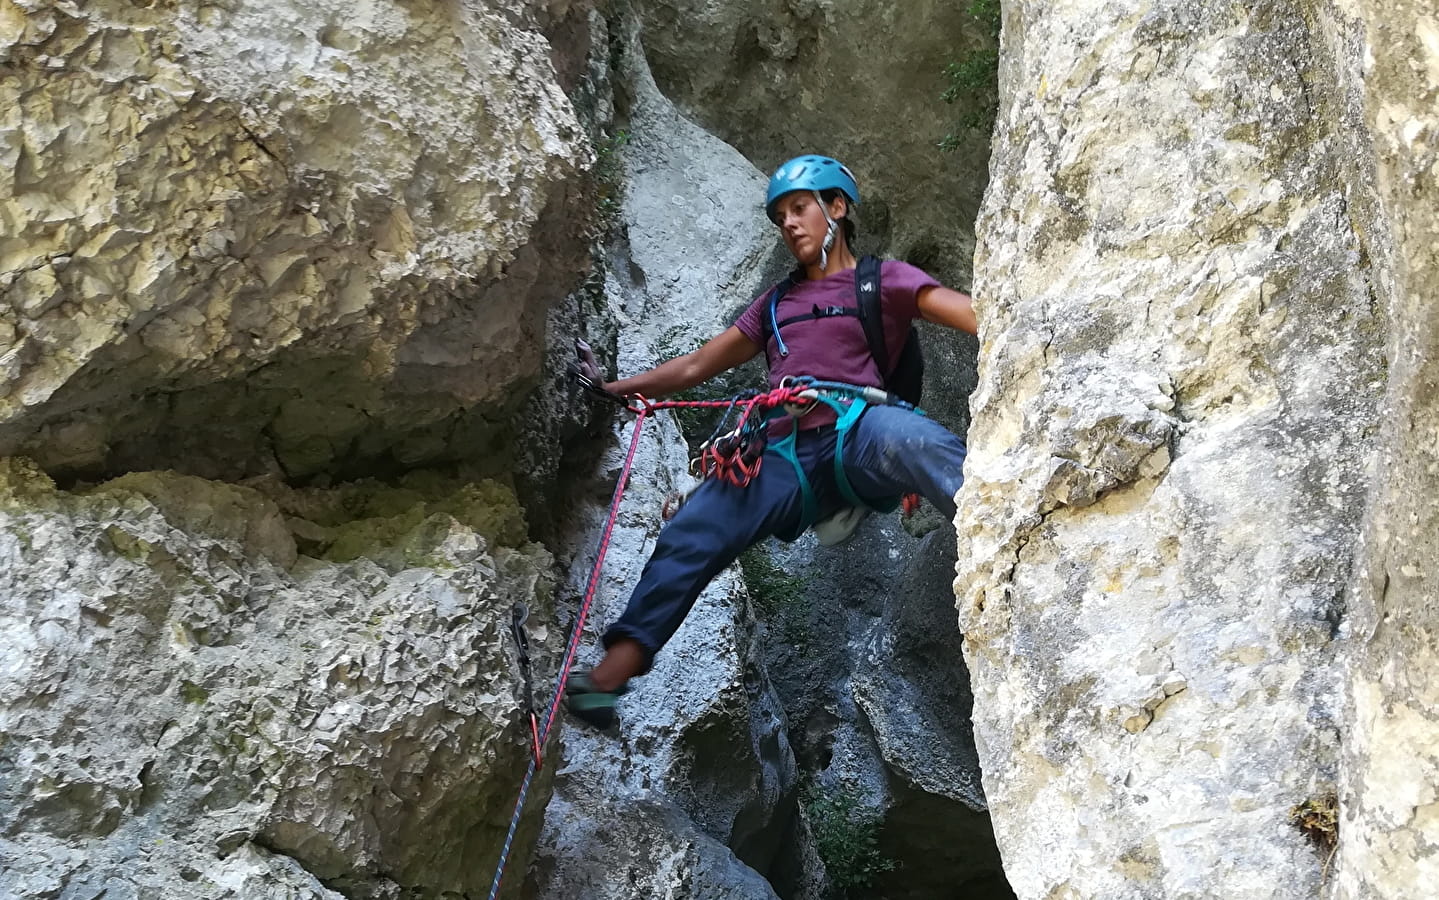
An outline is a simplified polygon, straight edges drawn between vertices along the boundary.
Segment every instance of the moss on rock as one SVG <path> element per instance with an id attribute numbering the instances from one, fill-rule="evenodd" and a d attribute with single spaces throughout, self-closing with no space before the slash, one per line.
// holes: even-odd
<path id="1" fill-rule="evenodd" d="M 0 458 L 0 506 L 25 505 L 24 501 L 31 500 L 47 494 L 52 494 L 56 490 L 54 481 L 39 468 L 32 460 L 22 457 Z"/>
<path id="2" fill-rule="evenodd" d="M 296 544 L 275 503 L 260 493 L 250 488 L 172 472 L 138 472 L 125 475 L 79 493 L 83 496 L 110 498 L 124 505 L 140 501 L 154 505 L 171 525 L 187 534 L 235 542 L 249 558 L 263 557 L 287 569 L 297 558 Z M 126 547 L 117 545 L 117 549 L 124 554 Z"/>

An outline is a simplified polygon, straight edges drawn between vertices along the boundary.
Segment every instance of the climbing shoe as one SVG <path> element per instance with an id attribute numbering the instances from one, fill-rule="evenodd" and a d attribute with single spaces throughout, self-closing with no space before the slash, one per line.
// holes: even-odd
<path id="1" fill-rule="evenodd" d="M 615 705 L 618 698 L 629 691 L 628 683 L 611 692 L 599 691 L 591 682 L 589 669 L 578 669 L 568 677 L 566 688 L 566 706 L 570 713 L 585 723 L 597 729 L 606 730 L 616 725 L 618 721 Z"/>
<path id="2" fill-rule="evenodd" d="M 851 537 L 860 524 L 870 513 L 869 508 L 845 507 L 827 518 L 814 524 L 813 531 L 822 546 L 836 546 Z"/>

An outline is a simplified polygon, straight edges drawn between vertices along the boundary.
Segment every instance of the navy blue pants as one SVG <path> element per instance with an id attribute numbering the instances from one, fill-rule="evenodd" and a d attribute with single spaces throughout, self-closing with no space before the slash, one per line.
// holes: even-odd
<path id="1" fill-rule="evenodd" d="M 646 672 L 653 657 L 674 634 L 704 588 L 746 548 L 771 535 L 791 542 L 804 531 L 802 489 L 791 463 L 769 450 L 755 479 L 743 489 L 718 479 L 706 479 L 663 529 L 623 615 L 604 634 L 606 648 L 621 639 L 634 639 L 647 651 Z M 846 477 L 859 498 L 881 505 L 909 492 L 919 493 L 951 520 L 956 512 L 954 496 L 962 483 L 966 447 L 959 438 L 931 419 L 897 407 L 879 406 L 867 409 L 846 435 L 843 450 Z M 848 505 L 838 489 L 834 476 L 835 428 L 828 426 L 799 433 L 795 450 L 812 488 L 819 520 Z"/>

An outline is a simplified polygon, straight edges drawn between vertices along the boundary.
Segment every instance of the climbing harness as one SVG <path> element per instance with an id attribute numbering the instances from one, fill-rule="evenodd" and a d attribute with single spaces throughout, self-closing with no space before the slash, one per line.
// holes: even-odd
<path id="1" fill-rule="evenodd" d="M 879 512 L 891 512 L 900 501 L 877 504 L 860 498 L 849 480 L 843 464 L 845 442 L 849 433 L 867 408 L 878 405 L 893 405 L 924 415 L 922 410 L 878 388 L 817 380 L 806 376 L 783 378 L 781 387 L 799 388 L 803 399 L 814 405 L 823 403 L 831 407 L 838 417 L 835 424 L 836 442 L 833 458 L 835 482 L 840 494 L 851 507 L 869 508 Z M 775 452 L 791 464 L 801 488 L 803 526 L 808 527 L 816 521 L 817 505 L 811 485 L 798 458 L 796 447 L 798 429 L 793 429 L 771 447 Z"/>

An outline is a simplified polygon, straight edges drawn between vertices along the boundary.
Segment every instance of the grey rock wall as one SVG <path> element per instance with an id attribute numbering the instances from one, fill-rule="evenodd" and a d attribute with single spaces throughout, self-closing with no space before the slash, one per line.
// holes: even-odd
<path id="1" fill-rule="evenodd" d="M 879 837 L 890 856 L 924 861 L 875 890 L 922 897 L 954 885 L 971 858 L 955 852 L 989 804 L 1010 883 L 1021 898 L 1428 898 L 1439 872 L 1435 492 L 1434 146 L 1439 40 L 1434 2 L 1007 4 L 994 161 L 977 144 L 938 158 L 943 64 L 984 43 L 960 6 L 645 0 L 614 34 L 581 3 L 119 4 L 0 0 L 0 456 L 0 483 L 0 894 L 19 897 L 384 897 L 484 893 L 528 753 L 515 657 L 502 632 L 513 603 L 529 603 L 542 698 L 564 636 L 551 582 L 581 591 L 627 430 L 617 418 L 598 468 L 582 434 L 605 417 L 565 398 L 559 375 L 571 331 L 584 331 L 632 373 L 710 336 L 788 262 L 760 211 L 765 169 L 803 149 L 835 153 L 861 172 L 867 240 L 965 287 L 979 187 L 988 179 L 974 269 L 984 340 L 954 580 L 973 690 L 975 741 L 946 715 L 969 704 L 956 644 L 929 603 L 947 559 L 932 547 L 910 568 L 893 527 L 867 523 L 868 550 L 819 551 L 847 661 L 830 670 L 792 647 L 784 678 L 823 680 L 797 742 L 809 765 L 855 776 L 890 814 Z M 813 852 L 794 816 L 798 771 L 745 588 L 732 571 L 715 582 L 655 669 L 623 703 L 618 737 L 564 727 L 518 835 L 506 896 L 760 898 L 817 893 Z M 679 430 L 664 416 L 650 423 L 585 645 L 621 610 L 657 532 L 660 498 L 688 482 Z M 414 474 L 391 486 L 286 487 L 459 461 L 496 482 Z M 597 184 L 587 126 L 618 129 L 624 188 Z M 570 294 L 609 210 L 618 217 L 604 273 Z M 1294 820 L 1338 797 L 1336 854 Z M 963 427 L 962 386 L 940 416 Z M 533 524 L 561 559 L 526 539 Z M 963 368 L 942 351 L 930 371 Z M 612 101 L 603 56 L 619 69 Z"/>
<path id="2" fill-rule="evenodd" d="M 506 0 L 438 5 L 389 3 L 81 4 L 60 0 L 9 3 L 0 35 L 0 172 L 0 454 L 27 453 L 49 469 L 93 475 L 163 465 L 219 478 L 270 472 L 296 477 L 386 464 L 402 469 L 472 451 L 539 375 L 545 307 L 566 293 L 586 263 L 588 143 L 555 73 L 585 48 L 554 47 L 540 31 L 565 13 L 560 4 Z"/>
<path id="3" fill-rule="evenodd" d="M 786 708 L 798 760 L 821 796 L 854 798 L 862 813 L 874 816 L 872 865 L 893 867 L 874 872 L 867 887 L 851 892 L 861 897 L 916 898 L 954 895 L 986 900 L 1012 896 L 1006 889 L 989 821 L 970 721 L 972 700 L 952 604 L 955 535 L 942 527 L 917 540 L 907 533 L 896 516 L 871 516 L 846 544 L 825 548 L 808 536 L 789 546 L 771 542 L 764 548 L 783 578 L 782 596 L 767 598 L 764 638 L 768 666 Z M 857 866 L 840 853 L 830 853 L 841 878 L 854 877 Z M 811 827 L 834 830 L 835 824 L 810 822 Z"/>
<path id="4" fill-rule="evenodd" d="M 976 735 L 986 790 L 1008 876 L 1019 897 L 1309 897 L 1321 888 L 1326 859 L 1289 820 L 1292 808 L 1333 792 L 1338 773 L 1341 720 L 1336 655 L 1367 487 L 1367 465 L 1383 389 L 1383 312 L 1375 305 L 1363 247 L 1348 214 L 1350 152 L 1342 126 L 1325 106 L 1327 60 L 1302 11 L 1286 4 L 1113 3 L 1082 7 L 1020 2 L 1006 5 L 1001 68 L 1002 102 L 976 263 L 983 353 L 959 528 L 958 603 L 974 687 Z"/>
<path id="5" fill-rule="evenodd" d="M 1439 488 L 1439 330 L 1434 279 L 1439 232 L 1433 175 L 1437 161 L 1435 100 L 1439 93 L 1439 8 L 1432 3 L 1336 3 L 1321 7 L 1320 23 L 1329 39 L 1356 150 L 1355 207 L 1375 269 L 1377 294 L 1389 321 L 1383 352 L 1389 364 L 1386 390 L 1376 423 L 1379 434 L 1357 571 L 1350 588 L 1345 756 L 1337 822 L 1339 848 L 1334 862 L 1333 897 L 1414 900 L 1432 895 L 1439 878 L 1439 679 L 1439 562 L 1435 539 L 1439 526 L 1434 499 Z"/>
<path id="6" fill-rule="evenodd" d="M 529 750 L 519 711 L 519 673 L 505 629 L 513 603 L 530 604 L 536 624 L 531 637 L 541 673 L 551 673 L 561 635 L 541 623 L 553 621 L 551 557 L 493 517 L 497 504 L 481 502 L 458 516 L 411 507 L 385 534 L 384 548 L 342 563 L 300 554 L 292 530 L 314 535 L 317 500 L 271 484 L 258 490 L 169 473 L 136 473 L 82 492 L 63 492 L 30 464 L 12 460 L 0 464 L 0 856 L 0 893 L 7 897 L 373 897 L 485 891 Z M 539 818 L 531 814 L 522 830 L 518 864 L 523 867 Z"/>

